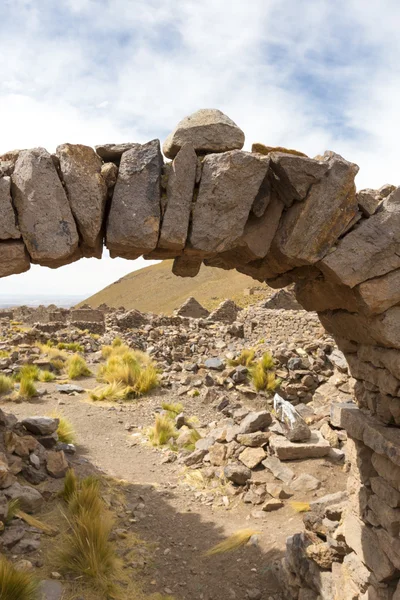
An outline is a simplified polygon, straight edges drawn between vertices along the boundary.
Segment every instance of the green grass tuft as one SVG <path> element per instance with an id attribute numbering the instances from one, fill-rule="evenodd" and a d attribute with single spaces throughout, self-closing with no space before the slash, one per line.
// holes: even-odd
<path id="1" fill-rule="evenodd" d="M 174 418 L 184 410 L 184 406 L 180 403 L 173 403 L 163 402 L 161 405 L 163 410 L 165 410 L 171 418 Z"/>
<path id="2" fill-rule="evenodd" d="M 248 367 L 253 365 L 254 362 L 255 350 L 251 348 L 249 349 L 243 349 L 237 359 L 230 360 L 229 363 L 232 366 L 236 366 L 240 365 Z"/>
<path id="3" fill-rule="evenodd" d="M 40 368 L 36 365 L 31 364 L 27 364 L 22 366 L 20 370 L 16 373 L 14 377 L 17 382 L 21 381 L 22 378 L 30 379 L 34 381 L 38 381 L 40 374 Z"/>
<path id="4" fill-rule="evenodd" d="M 66 343 L 61 342 L 57 344 L 57 348 L 60 350 L 65 350 L 75 352 L 84 352 L 84 347 L 80 344 L 78 342 L 74 342 Z"/>
<path id="5" fill-rule="evenodd" d="M 59 424 L 57 430 L 59 441 L 68 444 L 74 443 L 75 439 L 75 434 L 74 429 L 71 422 L 66 418 L 62 416 L 58 415 L 53 416 L 59 419 Z"/>
<path id="6" fill-rule="evenodd" d="M 47 370 L 41 370 L 39 376 L 39 381 L 42 382 L 50 382 L 54 380 L 55 379 L 55 375 L 51 372 Z"/>
<path id="7" fill-rule="evenodd" d="M 270 353 L 266 352 L 262 357 L 250 370 L 252 382 L 257 391 L 265 391 L 272 393 L 280 386 L 281 380 L 276 377 L 274 370 L 274 359 Z"/>

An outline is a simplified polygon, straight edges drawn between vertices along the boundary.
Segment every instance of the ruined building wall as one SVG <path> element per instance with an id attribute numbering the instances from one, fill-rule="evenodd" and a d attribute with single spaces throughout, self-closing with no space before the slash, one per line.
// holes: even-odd
<path id="1" fill-rule="evenodd" d="M 385 186 L 378 191 L 366 190 L 357 193 L 354 180 L 359 167 L 330 151 L 313 159 L 293 151 L 254 144 L 251 152 L 243 152 L 244 134 L 228 117 L 215 110 L 200 111 L 183 120 L 165 141 L 162 152 L 174 161 L 165 163 L 158 139 L 145 143 L 107 144 L 93 149 L 83 145 L 62 144 L 53 155 L 41 148 L 11 152 L 0 158 L 0 278 L 25 271 L 34 263 L 55 268 L 87 256 L 100 257 L 105 244 L 112 257 L 174 258 L 174 273 L 183 276 L 195 276 L 202 264 L 238 270 L 277 289 L 294 283 L 297 300 L 307 310 L 317 312 L 324 327 L 333 335 L 346 356 L 353 376 L 357 379 L 356 400 L 359 408 L 341 412 L 341 420 L 349 435 L 351 470 L 349 480 L 350 499 L 344 516 L 342 540 L 354 563 L 342 557 L 333 570 L 320 568 L 312 558 L 305 559 L 308 567 L 288 564 L 294 582 L 290 589 L 291 598 L 305 598 L 304 589 L 323 598 L 399 598 L 400 552 L 400 294 L 400 188 Z M 315 577 L 307 579 L 307 568 L 311 568 Z"/>

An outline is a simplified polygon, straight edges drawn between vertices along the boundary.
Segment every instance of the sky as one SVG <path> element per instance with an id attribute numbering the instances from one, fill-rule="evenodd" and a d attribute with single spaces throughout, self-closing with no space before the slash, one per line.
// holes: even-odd
<path id="1" fill-rule="evenodd" d="M 360 0 L 206 0 L 1 0 L 0 39 L 1 70 L 0 77 L 0 154 L 9 150 L 41 146 L 51 151 L 64 142 L 92 145 L 110 142 L 144 142 L 157 137 L 162 141 L 182 118 L 201 108 L 220 108 L 242 128 L 246 136 L 245 150 L 254 142 L 297 148 L 312 157 L 332 149 L 361 167 L 356 181 L 359 189 L 400 182 L 397 134 L 400 130 L 400 4 L 395 0 L 370 1 Z M 0 280 L 0 294 L 58 293 L 88 295 L 149 262 L 112 259 L 106 254 L 101 261 L 85 259 L 57 270 L 33 266 L 29 272 Z"/>

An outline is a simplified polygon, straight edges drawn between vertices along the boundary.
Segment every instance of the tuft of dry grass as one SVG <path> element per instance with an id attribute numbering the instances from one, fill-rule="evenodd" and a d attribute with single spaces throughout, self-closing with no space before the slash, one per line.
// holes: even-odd
<path id="1" fill-rule="evenodd" d="M 65 444 L 70 444 L 74 443 L 75 439 L 75 432 L 72 423 L 65 417 L 61 415 L 57 414 L 53 414 L 52 416 L 59 419 L 59 424 L 57 430 L 57 434 L 60 442 L 67 443 Z"/>
<path id="2" fill-rule="evenodd" d="M 7 507 L 7 513 L 5 521 L 6 524 L 9 524 L 16 516 L 20 508 L 20 503 L 19 499 L 13 499 L 8 502 Z"/>
<path id="3" fill-rule="evenodd" d="M 124 394 L 117 387 L 116 390 L 100 388 L 95 390 L 93 399 L 100 399 L 108 394 L 110 396 L 112 391 L 115 391 L 118 399 L 121 393 L 122 399 L 128 399 L 144 395 L 159 385 L 159 376 L 155 365 L 148 355 L 142 352 L 129 349 L 126 345 L 121 344 L 114 347 L 110 346 L 103 347 L 102 352 L 104 356 L 108 356 L 107 362 L 99 369 L 98 380 L 107 384 L 119 384 L 124 387 Z"/>
<path id="4" fill-rule="evenodd" d="M 73 468 L 69 468 L 65 476 L 63 490 L 60 492 L 60 496 L 68 503 L 74 494 L 77 492 L 79 484 L 78 479 Z"/>
<path id="5" fill-rule="evenodd" d="M 0 556 L 0 600 L 38 600 L 38 584 L 32 574 L 17 570 L 4 556 Z"/>
<path id="6" fill-rule="evenodd" d="M 234 551 L 248 543 L 251 537 L 260 532 L 250 529 L 244 529 L 236 532 L 222 542 L 216 545 L 206 552 L 204 556 L 212 556 L 218 554 L 230 552 Z"/>
<path id="7" fill-rule="evenodd" d="M 38 381 L 40 374 L 40 370 L 37 365 L 27 364 L 22 366 L 20 370 L 14 376 L 15 381 L 19 382 L 22 378 L 30 379 L 34 381 Z"/>
<path id="8" fill-rule="evenodd" d="M 75 352 L 84 352 L 84 347 L 80 344 L 78 342 L 74 342 L 66 343 L 61 342 L 57 344 L 57 348 L 60 350 L 65 350 Z"/>
<path id="9" fill-rule="evenodd" d="M 254 361 L 255 354 L 255 350 L 251 348 L 249 349 L 243 349 L 240 354 L 238 358 L 229 361 L 230 366 L 236 366 L 240 365 L 248 367 L 252 366 Z"/>
<path id="10" fill-rule="evenodd" d="M 94 401 L 116 401 L 125 399 L 126 395 L 126 387 L 120 382 L 114 382 L 109 384 L 99 386 L 94 389 L 90 394 L 90 398 Z"/>
<path id="11" fill-rule="evenodd" d="M 0 394 L 8 393 L 12 390 L 14 386 L 13 381 L 10 377 L 4 375 L 0 375 Z"/>
<path id="12" fill-rule="evenodd" d="M 51 372 L 47 370 L 41 370 L 39 376 L 39 381 L 42 382 L 50 382 L 54 380 L 55 379 L 55 375 Z"/>
<path id="13" fill-rule="evenodd" d="M 178 433 L 174 426 L 174 423 L 168 415 L 156 415 L 155 422 L 154 426 L 150 427 L 148 431 L 149 440 L 153 446 L 161 446 L 165 445 L 170 442 L 171 439 L 175 439 L 178 435 Z"/>
<path id="14" fill-rule="evenodd" d="M 252 381 L 257 391 L 261 391 L 263 390 L 272 393 L 279 387 L 281 380 L 276 377 L 274 370 L 274 359 L 270 353 L 266 352 L 250 371 Z"/>
<path id="15" fill-rule="evenodd" d="M 18 394 L 20 398 L 31 398 L 37 395 L 37 390 L 36 388 L 33 380 L 26 376 L 23 376 L 20 380 L 20 385 L 19 389 Z"/>
<path id="16" fill-rule="evenodd" d="M 57 532 L 57 530 L 32 516 L 20 510 L 15 510 L 15 517 L 19 518 L 25 522 L 30 526 L 40 530 L 47 535 L 55 535 Z"/>
<path id="17" fill-rule="evenodd" d="M 78 354 L 75 354 L 69 358 L 68 363 L 68 377 L 73 380 L 82 377 L 86 377 L 92 375 L 91 371 L 90 371 L 84 358 Z"/>

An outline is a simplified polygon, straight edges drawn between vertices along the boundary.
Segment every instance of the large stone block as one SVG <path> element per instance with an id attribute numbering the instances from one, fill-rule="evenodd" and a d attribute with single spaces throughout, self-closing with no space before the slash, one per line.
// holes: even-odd
<path id="1" fill-rule="evenodd" d="M 196 176 L 197 162 L 197 157 L 192 145 L 187 142 L 179 151 L 171 166 L 167 186 L 167 192 L 166 205 L 161 228 L 160 237 L 158 243 L 158 248 L 180 250 L 184 248 L 188 232 Z"/>
<path id="2" fill-rule="evenodd" d="M 10 275 L 22 273 L 30 269 L 30 259 L 23 242 L 18 240 L 12 240 L 8 241 L 0 242 L 0 277 L 5 277 Z"/>
<path id="3" fill-rule="evenodd" d="M 356 553 L 358 557 L 374 574 L 378 581 L 391 580 L 397 571 L 386 555 L 381 549 L 375 531 L 370 527 L 365 524 L 353 513 L 349 512 L 346 516 L 343 525 L 344 532 L 347 545 Z"/>
<path id="4" fill-rule="evenodd" d="M 79 237 L 66 194 L 59 178 L 51 156 L 44 148 L 36 148 L 31 150 L 24 150 L 19 153 L 12 177 L 12 193 L 16 210 L 18 214 L 18 220 L 23 239 L 33 262 L 54 268 L 77 259 L 76 253 Z"/>
<path id="5" fill-rule="evenodd" d="M 392 487 L 396 490 L 400 492 L 400 467 L 395 465 L 390 459 L 385 456 L 374 453 L 371 458 L 372 465 L 380 477 L 388 483 Z"/>
<path id="6" fill-rule="evenodd" d="M 322 270 L 337 281 L 352 287 L 369 279 L 383 275 L 393 270 L 400 268 L 400 254 L 399 250 L 400 244 L 398 233 L 400 226 L 400 187 L 384 201 L 382 210 L 361 222 L 357 228 L 347 234 L 338 244 L 336 249 L 322 260 L 320 264 Z"/>
<path id="7" fill-rule="evenodd" d="M 363 303 L 370 314 L 379 314 L 400 302 L 400 269 L 397 269 L 384 275 L 370 279 L 362 283 L 355 288 Z"/>
<path id="8" fill-rule="evenodd" d="M 318 277 L 314 278 L 305 278 L 297 282 L 295 287 L 296 297 L 305 310 L 311 311 L 322 312 L 332 310 L 343 309 L 350 312 L 355 312 L 360 308 L 362 308 L 362 304 L 354 291 L 349 287 L 335 283 L 326 278 L 325 279 L 322 274 Z"/>
<path id="9" fill-rule="evenodd" d="M 203 164 L 203 168 L 198 197 L 194 207 L 192 221 L 192 228 L 189 238 L 190 251 L 204 256 L 233 249 L 237 244 L 244 232 L 252 205 L 267 174 L 269 165 L 269 158 L 235 150 L 221 154 L 212 154 L 205 157 Z"/>
<path id="10" fill-rule="evenodd" d="M 115 186 L 108 220 L 106 238 L 111 257 L 119 256 L 130 259 L 134 259 L 153 250 L 157 246 L 160 218 L 161 180 L 161 172 L 163 161 L 158 140 L 154 140 L 142 145 L 139 145 L 123 153 L 120 164 L 117 182 Z"/>
<path id="11" fill-rule="evenodd" d="M 380 497 L 374 494 L 369 497 L 368 505 L 373 512 L 380 525 L 386 529 L 391 536 L 398 537 L 400 532 L 400 509 L 391 507 Z"/>
<path id="12" fill-rule="evenodd" d="M 223 152 L 236 149 L 241 149 L 244 144 L 244 133 L 232 120 L 219 110 L 215 109 L 201 109 L 181 120 L 178 124 L 173 132 L 168 136 L 163 145 L 163 153 L 169 158 L 173 159 L 181 148 L 186 143 L 191 143 L 198 154 L 203 154 L 213 152 Z"/>
<path id="13" fill-rule="evenodd" d="M 371 362 L 375 367 L 386 368 L 392 375 L 398 379 L 400 379 L 400 350 L 388 349 L 377 346 L 367 345 L 359 345 L 357 351 L 358 357 L 363 361 Z"/>
<path id="14" fill-rule="evenodd" d="M 274 186 L 277 190 L 280 197 L 288 208 L 296 201 L 301 201 L 305 199 L 310 191 L 311 187 L 322 179 L 327 173 L 329 166 L 326 161 L 319 161 L 304 157 L 274 151 L 271 155 L 271 166 L 273 171 L 277 176 L 274 180 Z"/>
<path id="15" fill-rule="evenodd" d="M 331 446 L 323 437 L 319 431 L 313 431 L 309 440 L 305 442 L 291 442 L 283 436 L 277 435 L 271 435 L 269 442 L 269 446 L 280 460 L 291 460 L 313 458 L 317 458 L 325 456 L 329 453 Z"/>
<path id="16" fill-rule="evenodd" d="M 107 186 L 101 174 L 102 162 L 100 158 L 93 149 L 87 146 L 78 144 L 64 144 L 57 147 L 56 154 L 60 162 L 60 167 L 65 185 L 69 202 L 81 239 L 81 247 L 84 255 L 101 257 L 103 244 L 103 222 L 107 192 Z"/>
<path id="17" fill-rule="evenodd" d="M 328 166 L 327 172 L 323 178 L 311 186 L 306 198 L 301 202 L 295 203 L 287 212 L 278 230 L 274 243 L 281 254 L 295 266 L 299 266 L 303 264 L 313 264 L 323 258 L 337 240 L 356 213 L 357 207 L 354 179 L 358 170 L 357 166 L 346 161 L 338 155 L 327 153 L 326 158 Z"/>
<path id="18" fill-rule="evenodd" d="M 0 177 L 0 240 L 17 239 L 22 236 L 16 223 L 16 215 L 13 208 L 11 197 L 11 178 L 6 176 L 4 177 Z"/>
<path id="19" fill-rule="evenodd" d="M 375 367 L 372 363 L 361 360 L 353 354 L 352 354 L 347 357 L 347 359 L 352 376 L 358 379 L 369 382 L 378 387 L 381 391 L 389 394 L 396 397 L 399 393 L 400 381 L 395 377 L 384 367 Z"/>
<path id="20" fill-rule="evenodd" d="M 400 495 L 399 491 L 393 488 L 386 480 L 381 477 L 372 477 L 370 480 L 372 491 L 387 504 L 390 508 L 400 508 Z"/>

